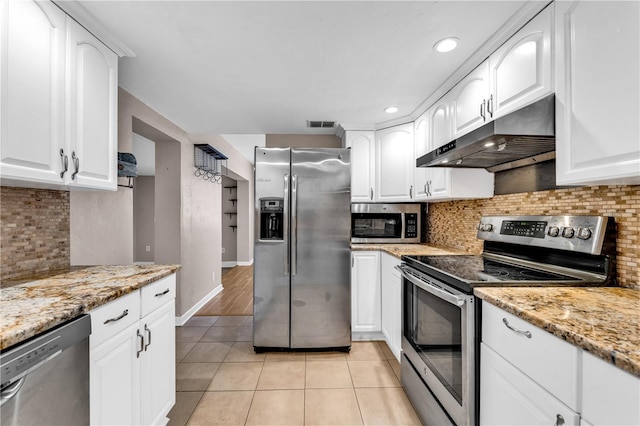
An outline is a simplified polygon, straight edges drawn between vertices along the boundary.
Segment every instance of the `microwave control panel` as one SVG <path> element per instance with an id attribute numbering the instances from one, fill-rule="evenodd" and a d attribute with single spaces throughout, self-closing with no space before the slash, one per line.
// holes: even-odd
<path id="1" fill-rule="evenodd" d="M 405 213 L 405 223 L 406 229 L 405 234 L 405 238 L 417 238 L 418 222 L 417 224 L 418 219 L 418 215 L 414 213 Z"/>

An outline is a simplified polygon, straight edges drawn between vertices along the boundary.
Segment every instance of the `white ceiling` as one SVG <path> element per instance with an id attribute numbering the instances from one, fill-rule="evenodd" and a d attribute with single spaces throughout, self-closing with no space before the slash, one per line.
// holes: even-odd
<path id="1" fill-rule="evenodd" d="M 119 85 L 191 134 L 210 134 L 335 133 L 334 129 L 306 129 L 306 120 L 333 120 L 346 125 L 374 125 L 412 114 L 471 56 L 527 2 L 521 1 L 394 1 L 388 2 L 366 1 L 84 1 L 80 4 L 137 56 L 120 58 Z M 460 38 L 460 47 L 453 52 L 444 54 L 434 52 L 432 47 L 437 40 L 449 36 Z M 396 105 L 400 110 L 392 116 L 382 111 L 388 105 Z"/>

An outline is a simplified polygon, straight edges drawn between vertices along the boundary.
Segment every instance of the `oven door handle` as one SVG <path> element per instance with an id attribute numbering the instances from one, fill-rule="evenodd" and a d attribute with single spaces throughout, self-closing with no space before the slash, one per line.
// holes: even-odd
<path id="1" fill-rule="evenodd" d="M 466 303 L 465 299 L 452 294 L 445 291 L 419 279 L 409 274 L 402 266 L 396 265 L 395 267 L 402 275 L 405 278 L 415 285 L 437 297 L 457 306 L 461 307 Z"/>

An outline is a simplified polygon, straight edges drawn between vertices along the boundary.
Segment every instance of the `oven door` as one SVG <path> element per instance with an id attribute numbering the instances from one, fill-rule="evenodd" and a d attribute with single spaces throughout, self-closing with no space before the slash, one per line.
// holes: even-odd
<path id="1" fill-rule="evenodd" d="M 467 295 L 415 270 L 403 264 L 400 268 L 403 276 L 403 330 L 402 349 L 407 358 L 452 420 L 459 426 L 474 425 L 476 416 L 475 385 L 475 329 L 474 322 L 475 312 L 473 295 Z"/>

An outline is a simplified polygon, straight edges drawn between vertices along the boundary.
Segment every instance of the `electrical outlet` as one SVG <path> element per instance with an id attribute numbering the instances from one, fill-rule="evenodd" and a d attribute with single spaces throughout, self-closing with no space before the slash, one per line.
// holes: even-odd
<path id="1" fill-rule="evenodd" d="M 148 252 L 152 251 L 151 250 L 151 249 L 150 245 L 146 245 L 145 247 L 145 251 Z"/>
<path id="2" fill-rule="evenodd" d="M 223 246 L 221 250 L 223 251 L 220 251 L 224 254 L 226 251 L 226 250 Z"/>

